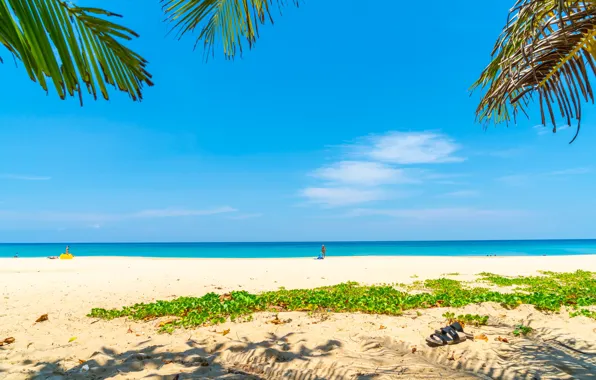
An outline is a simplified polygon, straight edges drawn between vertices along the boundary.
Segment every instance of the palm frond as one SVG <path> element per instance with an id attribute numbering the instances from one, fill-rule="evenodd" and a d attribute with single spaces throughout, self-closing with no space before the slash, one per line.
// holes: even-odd
<path id="1" fill-rule="evenodd" d="M 596 2 L 592 0 L 518 0 L 510 13 L 510 17 L 501 35 L 498 39 L 492 54 L 492 60 L 473 87 L 487 89 L 476 111 L 477 119 L 487 124 L 514 121 L 519 111 L 527 115 L 526 110 L 530 103 L 533 94 L 538 93 L 542 125 L 547 125 L 547 119 L 553 124 L 553 132 L 556 132 L 558 115 L 570 126 L 573 118 L 577 121 L 577 131 L 572 141 L 576 138 L 579 131 L 582 113 L 582 102 L 595 102 L 590 79 L 596 72 L 594 61 L 596 54 Z"/>
<path id="2" fill-rule="evenodd" d="M 46 92 L 52 84 L 62 100 L 68 96 L 78 96 L 82 104 L 83 87 L 96 98 L 99 91 L 105 99 L 109 99 L 108 87 L 110 86 L 127 93 L 134 100 L 141 100 L 144 85 L 152 86 L 151 76 L 146 69 L 147 61 L 138 54 L 122 44 L 120 40 L 128 41 L 138 36 L 134 31 L 112 22 L 108 18 L 121 16 L 101 9 L 80 7 L 59 0 L 0 0 L 0 43 L 22 63 L 31 80 L 39 83 Z"/>
<path id="3" fill-rule="evenodd" d="M 179 39 L 186 34 L 199 29 L 199 33 L 194 47 L 202 41 L 207 54 L 214 54 L 215 45 L 220 41 L 226 58 L 233 58 L 237 53 L 242 54 L 243 44 L 247 43 L 250 49 L 259 37 L 259 26 L 265 24 L 268 20 L 273 24 L 273 19 L 271 15 L 272 8 L 276 8 L 281 11 L 282 7 L 288 2 L 294 3 L 297 7 L 300 0 L 162 0 L 167 22 L 172 23 Z"/>

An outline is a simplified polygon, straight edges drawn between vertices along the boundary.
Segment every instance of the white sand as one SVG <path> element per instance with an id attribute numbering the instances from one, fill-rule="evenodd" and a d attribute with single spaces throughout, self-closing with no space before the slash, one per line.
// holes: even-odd
<path id="1" fill-rule="evenodd" d="M 416 279 L 437 278 L 446 273 L 460 272 L 454 279 L 472 280 L 477 272 L 488 271 L 505 275 L 529 275 L 539 270 L 572 271 L 579 269 L 596 271 L 595 255 L 558 257 L 387 257 L 329 258 L 323 261 L 308 259 L 199 259 L 77 258 L 71 261 L 40 259 L 0 259 L 0 339 L 15 337 L 15 343 L 0 347 L 0 378 L 16 379 L 31 378 L 167 378 L 179 374 L 181 378 L 251 378 L 289 378 L 293 379 L 392 378 L 400 374 L 403 378 L 474 378 L 479 375 L 489 378 L 593 378 L 596 373 L 596 322 L 583 317 L 570 319 L 567 313 L 545 315 L 526 305 L 511 312 L 493 304 L 472 305 L 458 311 L 491 315 L 491 325 L 472 331 L 487 333 L 490 342 L 469 341 L 450 347 L 428 348 L 423 339 L 442 324 L 445 308 L 422 310 L 420 317 L 414 311 L 398 317 L 366 315 L 333 315 L 326 320 L 300 313 L 281 313 L 280 318 L 291 318 L 292 322 L 279 326 L 268 323 L 273 316 L 270 312 L 256 315 L 254 321 L 192 330 L 178 330 L 173 335 L 156 334 L 156 321 L 142 323 L 125 320 L 99 321 L 85 316 L 92 307 L 110 308 L 162 299 L 169 300 L 179 296 L 200 296 L 211 291 L 223 293 L 233 290 L 264 291 L 280 287 L 301 288 L 355 281 L 368 284 L 383 283 L 408 283 Z M 511 327 L 520 322 L 531 325 L 537 332 L 527 339 L 510 337 Z M 497 335 L 508 336 L 510 344 L 493 341 Z M 34 324 L 37 317 L 47 313 L 50 321 Z M 199 366 L 199 356 L 207 360 L 209 366 Z M 90 366 L 90 371 L 79 373 L 84 365 Z M 228 328 L 232 331 L 224 337 L 220 332 Z"/>

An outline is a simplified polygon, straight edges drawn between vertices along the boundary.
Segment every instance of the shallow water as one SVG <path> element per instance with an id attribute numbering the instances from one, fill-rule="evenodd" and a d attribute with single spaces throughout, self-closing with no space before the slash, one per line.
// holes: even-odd
<path id="1" fill-rule="evenodd" d="M 144 257 L 197 258 L 276 258 L 317 257 L 322 243 L 326 244 L 328 256 L 484 256 L 488 255 L 507 256 L 528 256 L 596 254 L 596 240 L 522 240 L 516 241 L 502 240 L 500 241 L 424 241 L 378 242 L 302 242 L 248 243 L 90 243 L 70 244 L 70 251 L 78 256 L 121 256 Z M 42 257 L 58 255 L 64 251 L 66 243 L 53 244 L 0 244 L 0 257 L 13 257 L 17 252 L 20 257 Z"/>

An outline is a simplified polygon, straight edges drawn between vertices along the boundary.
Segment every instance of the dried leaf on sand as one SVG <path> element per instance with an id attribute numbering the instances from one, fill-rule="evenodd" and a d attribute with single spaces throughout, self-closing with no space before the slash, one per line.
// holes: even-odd
<path id="1" fill-rule="evenodd" d="M 44 314 L 42 315 L 34 322 L 38 323 L 46 321 L 48 321 L 48 314 Z"/>
<path id="2" fill-rule="evenodd" d="M 474 336 L 474 340 L 482 340 L 488 342 L 488 336 L 487 338 L 486 334 L 479 334 Z"/>
<path id="3" fill-rule="evenodd" d="M 280 319 L 278 315 L 276 315 L 274 316 L 276 317 L 268 322 L 277 325 L 282 325 L 291 322 L 291 319 Z"/>
<path id="4" fill-rule="evenodd" d="M 11 337 L 8 337 L 1 341 L 0 342 L 0 346 L 11 344 L 15 342 L 15 338 Z"/>
<path id="5" fill-rule="evenodd" d="M 160 322 L 155 326 L 158 327 L 162 327 L 168 324 L 169 324 L 173 323 L 177 321 L 177 319 L 173 318 L 172 319 L 168 319 Z"/>

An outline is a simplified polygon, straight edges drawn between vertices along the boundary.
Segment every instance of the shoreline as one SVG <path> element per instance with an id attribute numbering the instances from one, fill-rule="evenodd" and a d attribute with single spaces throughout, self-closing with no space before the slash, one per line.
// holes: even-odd
<path id="1" fill-rule="evenodd" d="M 513 255 L 411 255 L 333 255 L 327 254 L 327 259 L 331 260 L 336 259 L 386 259 L 409 258 L 434 258 L 462 259 L 469 258 L 473 259 L 484 258 L 541 258 L 548 257 L 552 258 L 561 257 L 596 257 L 596 252 L 592 253 L 562 254 L 535 254 Z M 284 256 L 286 257 L 178 257 L 156 256 L 128 256 L 124 255 L 94 256 L 78 256 L 74 254 L 75 259 L 122 259 L 161 260 L 261 260 L 312 260 L 316 259 L 317 255 L 310 256 L 292 257 Z M 40 259 L 50 260 L 48 256 L 20 257 L 0 257 L 0 260 L 42 260 Z"/>

